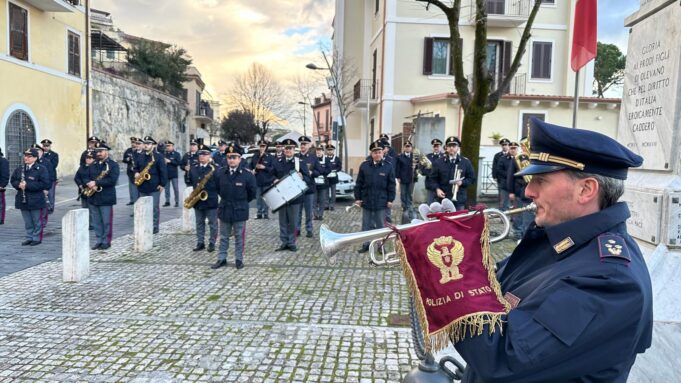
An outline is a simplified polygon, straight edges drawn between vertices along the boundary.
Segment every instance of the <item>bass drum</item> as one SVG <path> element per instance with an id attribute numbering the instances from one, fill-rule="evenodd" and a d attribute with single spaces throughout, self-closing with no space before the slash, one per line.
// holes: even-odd
<path id="1" fill-rule="evenodd" d="M 287 203 L 303 195 L 308 189 L 307 185 L 296 172 L 292 171 L 291 173 L 280 180 L 275 184 L 266 190 L 263 194 L 263 198 L 265 202 L 274 213 Z"/>

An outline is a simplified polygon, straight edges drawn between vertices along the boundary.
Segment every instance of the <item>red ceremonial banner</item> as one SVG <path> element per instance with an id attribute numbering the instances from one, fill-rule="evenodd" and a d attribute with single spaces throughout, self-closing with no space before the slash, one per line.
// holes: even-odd
<path id="1" fill-rule="evenodd" d="M 490 257 L 487 217 L 481 212 L 465 218 L 455 219 L 448 219 L 463 212 L 440 214 L 438 221 L 399 231 L 399 240 L 396 245 L 411 294 L 415 297 L 416 306 L 428 351 L 437 351 L 447 347 L 449 341 L 455 343 L 468 336 L 481 335 L 486 324 L 490 331 L 501 330 L 501 317 L 510 310 L 510 306 L 502 296 L 500 286 L 496 278 L 494 267 L 494 260 Z"/>
<path id="2" fill-rule="evenodd" d="M 571 67 L 573 71 L 577 71 L 591 60 L 596 57 L 597 51 L 597 0 L 577 0 L 575 7 L 572 50 L 571 55 Z"/>

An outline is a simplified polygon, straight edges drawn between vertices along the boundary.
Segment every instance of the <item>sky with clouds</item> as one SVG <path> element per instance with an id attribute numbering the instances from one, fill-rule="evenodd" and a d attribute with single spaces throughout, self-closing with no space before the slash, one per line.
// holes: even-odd
<path id="1" fill-rule="evenodd" d="M 308 75 L 310 71 L 303 67 L 310 62 L 320 62 L 319 50 L 321 44 L 329 48 L 335 0 L 92 0 L 92 8 L 111 12 L 115 25 L 127 33 L 177 45 L 187 50 L 215 98 L 223 99 L 231 87 L 231 80 L 235 74 L 243 71 L 253 62 L 260 62 L 282 79 Z M 626 51 L 627 31 L 623 26 L 623 20 L 638 8 L 639 0 L 599 0 L 599 41 L 614 43 Z"/>

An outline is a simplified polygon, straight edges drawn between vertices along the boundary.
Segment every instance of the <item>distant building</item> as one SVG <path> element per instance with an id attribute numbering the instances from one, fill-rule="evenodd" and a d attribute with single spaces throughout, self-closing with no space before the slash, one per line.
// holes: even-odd
<path id="1" fill-rule="evenodd" d="M 88 90 L 87 85 L 89 57 L 86 53 L 87 25 L 85 2 L 77 0 L 60 1 L 14 0 L 0 0 L 0 121 L 0 145 L 13 168 L 22 164 L 22 153 L 31 145 L 49 137 L 54 142 L 53 147 L 60 155 L 59 174 L 73 174 L 77 170 L 80 154 L 85 146 L 88 132 Z"/>
<path id="2" fill-rule="evenodd" d="M 214 121 L 215 117 L 214 111 L 209 101 L 204 98 L 204 92 L 206 85 L 201 78 L 201 74 L 195 66 L 189 66 L 186 72 L 187 81 L 183 83 L 184 91 L 183 97 L 187 104 L 189 114 L 187 117 L 187 132 L 190 140 L 196 138 L 203 138 L 208 145 L 211 137 L 209 130 Z"/>
<path id="3" fill-rule="evenodd" d="M 331 99 L 323 93 L 320 97 L 315 97 L 311 106 L 313 118 L 313 142 L 324 142 L 337 138 L 333 136 L 332 124 Z"/>

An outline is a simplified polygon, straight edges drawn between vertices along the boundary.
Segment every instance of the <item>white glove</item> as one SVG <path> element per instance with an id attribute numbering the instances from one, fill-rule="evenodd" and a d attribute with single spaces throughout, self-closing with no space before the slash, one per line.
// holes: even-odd
<path id="1" fill-rule="evenodd" d="M 446 198 L 442 200 L 442 203 L 434 202 L 429 206 L 426 204 L 421 204 L 418 209 L 420 214 L 423 219 L 422 220 L 416 219 L 412 220 L 412 223 L 416 223 L 426 221 L 431 219 L 426 216 L 433 213 L 447 212 L 451 212 L 455 211 L 454 203 L 450 200 Z"/>

